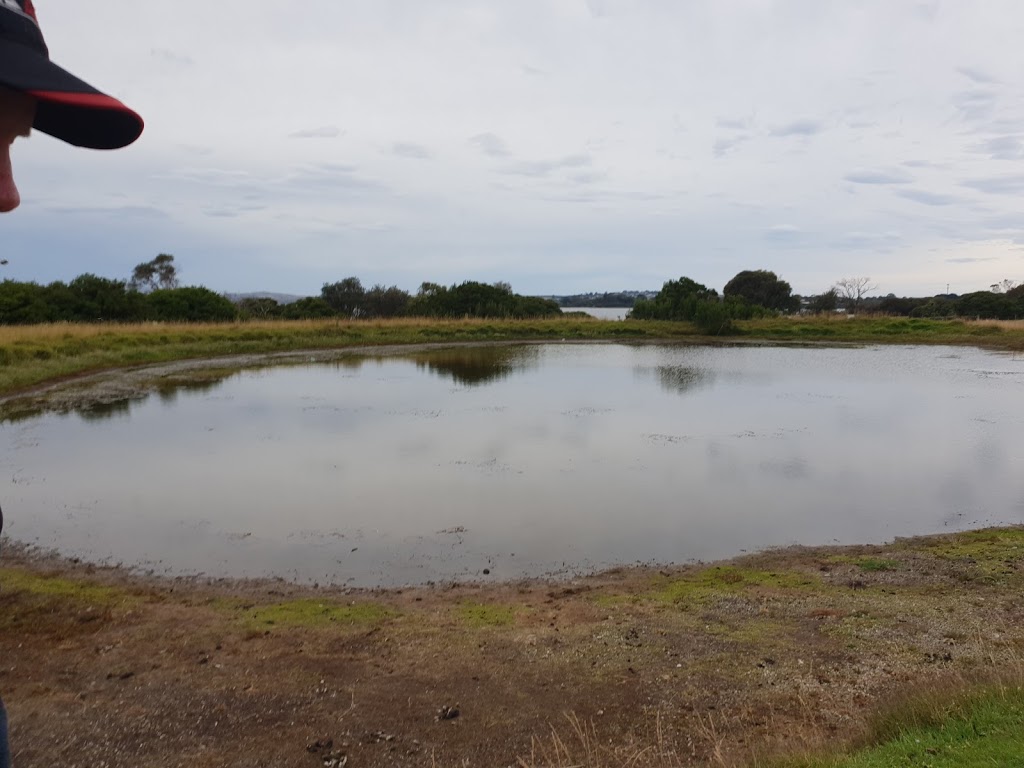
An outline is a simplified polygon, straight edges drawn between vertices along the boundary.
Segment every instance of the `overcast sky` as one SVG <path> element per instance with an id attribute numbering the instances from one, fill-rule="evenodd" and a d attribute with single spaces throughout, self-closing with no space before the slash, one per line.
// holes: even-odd
<path id="1" fill-rule="evenodd" d="M 423 281 L 508 280 L 518 292 L 540 294 L 655 288 L 684 274 L 719 290 L 740 269 L 772 269 L 802 294 L 821 292 L 842 276 L 870 275 L 883 294 L 917 295 L 978 290 L 1005 278 L 1024 281 L 1024 5 L 1017 0 L 428 0 L 217 0 L 210 2 L 35 0 L 52 59 L 138 110 L 148 125 L 137 145 L 112 153 L 73 149 L 39 133 L 14 148 L 15 169 L 23 199 L 22 210 L 0 219 L 3 277 L 44 282 L 88 272 L 125 279 L 134 265 L 164 252 L 174 254 L 184 284 L 202 284 L 219 291 L 276 291 L 309 295 L 346 275 L 414 290 Z"/>

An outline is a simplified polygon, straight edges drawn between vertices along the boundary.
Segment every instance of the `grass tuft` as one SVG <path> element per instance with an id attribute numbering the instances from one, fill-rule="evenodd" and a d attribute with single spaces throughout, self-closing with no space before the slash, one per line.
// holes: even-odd
<path id="1" fill-rule="evenodd" d="M 869 557 L 866 557 L 855 560 L 855 564 L 862 570 L 868 572 L 874 572 L 893 571 L 899 569 L 899 562 L 895 560 Z"/>
<path id="2" fill-rule="evenodd" d="M 462 602 L 458 608 L 459 616 L 465 623 L 474 628 L 500 627 L 512 625 L 515 619 L 515 609 L 511 606 L 503 606 L 471 602 Z"/>
<path id="3" fill-rule="evenodd" d="M 378 604 L 357 602 L 346 604 L 341 604 L 326 600 L 310 599 L 302 599 L 256 606 L 228 606 L 235 610 L 241 611 L 244 622 L 252 626 L 267 627 L 321 627 L 335 625 L 372 625 L 381 623 L 397 616 L 396 612 Z"/>

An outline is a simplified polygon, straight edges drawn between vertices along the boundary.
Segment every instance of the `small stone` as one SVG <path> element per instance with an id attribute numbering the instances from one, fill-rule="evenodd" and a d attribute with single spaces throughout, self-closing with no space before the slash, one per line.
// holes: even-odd
<path id="1" fill-rule="evenodd" d="M 460 716 L 460 711 L 458 707 L 445 705 L 441 707 L 436 718 L 441 721 L 450 720 L 454 720 Z"/>

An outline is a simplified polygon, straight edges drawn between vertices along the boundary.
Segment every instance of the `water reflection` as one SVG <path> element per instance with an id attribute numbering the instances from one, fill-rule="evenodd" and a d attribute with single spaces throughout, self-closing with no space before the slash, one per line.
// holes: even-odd
<path id="1" fill-rule="evenodd" d="M 639 366 L 635 369 L 637 376 L 654 377 L 665 391 L 671 393 L 686 394 L 701 388 L 713 386 L 714 382 L 714 372 L 708 369 L 689 365 L 662 365 L 651 368 Z"/>
<path id="2" fill-rule="evenodd" d="M 238 374 L 237 370 L 223 373 L 213 374 L 204 371 L 199 378 L 185 378 L 161 382 L 157 389 L 156 394 L 165 405 L 172 405 L 177 402 L 179 397 L 182 393 L 199 395 L 213 392 L 222 386 L 227 379 Z"/>
<path id="3" fill-rule="evenodd" d="M 419 370 L 426 370 L 438 376 L 449 377 L 459 384 L 471 387 L 503 380 L 515 373 L 522 373 L 540 366 L 540 348 L 536 346 L 483 346 L 468 348 L 453 348 L 425 351 L 411 356 Z"/>
<path id="4" fill-rule="evenodd" d="M 95 403 L 79 408 L 74 411 L 82 420 L 89 422 L 100 421 L 130 414 L 132 404 L 147 399 L 143 398 L 128 398 L 111 402 Z"/>
<path id="5" fill-rule="evenodd" d="M 5 535 L 84 558 L 125 562 L 169 573 L 260 576 L 372 586 L 481 577 L 509 579 L 639 561 L 678 562 L 791 543 L 861 542 L 1024 520 L 1023 410 L 1019 406 L 1024 360 L 968 349 L 916 348 L 808 349 L 558 344 L 487 348 L 477 347 L 240 371 L 189 385 L 177 380 L 147 399 L 105 406 L 77 419 L 51 414 L 0 426 L 0 475 L 11 479 L 4 496 Z"/>

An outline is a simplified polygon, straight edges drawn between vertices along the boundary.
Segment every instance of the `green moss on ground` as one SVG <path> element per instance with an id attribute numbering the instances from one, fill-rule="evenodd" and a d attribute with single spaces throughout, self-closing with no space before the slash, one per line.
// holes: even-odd
<path id="1" fill-rule="evenodd" d="M 671 603 L 698 602 L 712 598 L 717 595 L 744 592 L 757 589 L 791 591 L 808 593 L 819 590 L 822 586 L 820 580 L 815 576 L 797 571 L 764 571 L 728 565 L 707 567 L 676 578 L 661 578 L 651 596 L 657 600 Z"/>
<path id="2" fill-rule="evenodd" d="M 458 607 L 458 612 L 461 620 L 473 628 L 500 627 L 514 624 L 516 611 L 512 606 L 486 604 L 471 602 L 463 602 Z"/>
<path id="3" fill-rule="evenodd" d="M 230 605 L 224 607 L 239 613 L 244 623 L 251 625 L 265 627 L 319 627 L 335 625 L 375 625 L 397 617 L 397 612 L 379 604 L 370 602 L 355 602 L 345 604 L 327 600 L 301 599 L 263 605 L 249 606 Z"/>

